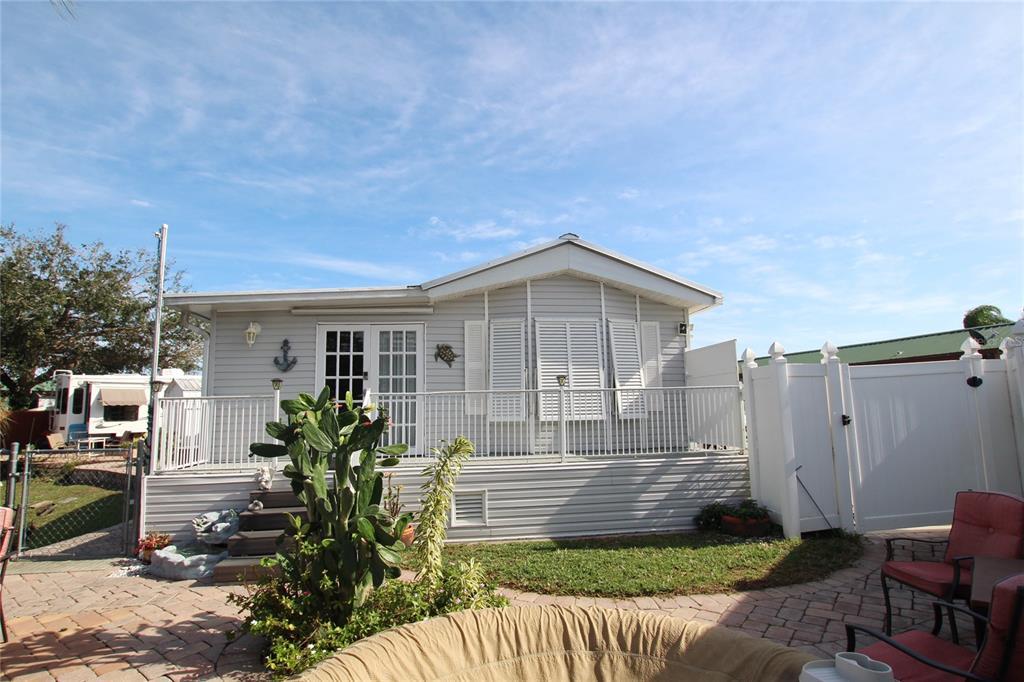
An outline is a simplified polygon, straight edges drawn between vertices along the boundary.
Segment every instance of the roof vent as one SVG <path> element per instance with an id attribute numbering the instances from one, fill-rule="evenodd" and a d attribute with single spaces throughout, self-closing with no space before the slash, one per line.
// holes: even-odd
<path id="1" fill-rule="evenodd" d="M 579 235 L 570 232 L 560 235 L 559 240 L 575 241 L 580 239 Z"/>

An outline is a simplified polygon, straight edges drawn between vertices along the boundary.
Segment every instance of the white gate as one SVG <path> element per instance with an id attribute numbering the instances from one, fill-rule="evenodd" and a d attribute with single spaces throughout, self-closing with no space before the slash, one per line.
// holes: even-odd
<path id="1" fill-rule="evenodd" d="M 1023 333 L 1004 346 L 1004 358 L 983 361 L 973 340 L 964 343 L 964 358 L 954 361 L 849 367 L 840 362 L 833 345 L 825 344 L 822 365 L 787 364 L 781 346 L 773 344 L 770 365 L 757 367 L 751 350 L 745 353 L 744 395 L 752 461 L 752 489 L 778 515 L 788 535 L 829 527 L 843 527 L 857 532 L 949 523 L 955 491 L 966 489 L 990 490 L 1022 495 L 1023 482 L 1020 434 L 1024 419 L 1015 381 L 1020 360 Z"/>

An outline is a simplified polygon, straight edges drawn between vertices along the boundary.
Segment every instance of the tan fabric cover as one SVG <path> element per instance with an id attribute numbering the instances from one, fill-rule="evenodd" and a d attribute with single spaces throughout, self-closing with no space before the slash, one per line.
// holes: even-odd
<path id="1" fill-rule="evenodd" d="M 304 680 L 343 682 L 410 682 L 443 680 L 447 682 L 588 682 L 691 681 L 708 682 L 748 681 L 753 682 L 796 681 L 804 664 L 814 658 L 807 654 L 727 629 L 653 614 L 594 608 L 587 609 L 544 606 L 467 611 L 389 630 L 356 643 L 300 676 Z"/>

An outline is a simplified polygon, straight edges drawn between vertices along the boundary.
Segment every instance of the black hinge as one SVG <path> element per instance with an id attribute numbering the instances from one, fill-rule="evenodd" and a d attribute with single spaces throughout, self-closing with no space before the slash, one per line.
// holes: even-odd
<path id="1" fill-rule="evenodd" d="M 851 424 L 852 420 L 852 419 L 849 415 L 843 414 L 841 418 L 842 425 L 847 426 Z"/>

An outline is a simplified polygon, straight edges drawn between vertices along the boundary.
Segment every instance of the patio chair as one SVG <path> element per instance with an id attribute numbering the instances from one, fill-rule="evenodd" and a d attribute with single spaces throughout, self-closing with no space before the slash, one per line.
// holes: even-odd
<path id="1" fill-rule="evenodd" d="M 892 635 L 892 612 L 888 581 L 891 580 L 952 603 L 957 598 L 965 599 L 969 596 L 971 580 L 971 556 L 989 556 L 1003 558 L 1021 558 L 1024 554 L 1024 499 L 1003 493 L 968 491 L 960 491 L 956 495 L 951 529 L 947 540 L 929 541 L 912 538 L 890 538 L 886 540 L 886 559 L 881 570 L 881 579 L 885 609 L 884 631 L 888 635 Z M 894 561 L 894 542 L 898 541 L 908 541 L 946 546 L 942 561 Z M 937 616 L 932 633 L 938 635 L 941 629 L 942 618 Z M 955 635 L 956 623 L 950 610 L 950 623 Z"/>
<path id="2" fill-rule="evenodd" d="M 14 523 L 15 513 L 13 509 L 8 507 L 0 507 L 0 642 L 8 642 L 8 635 L 3 610 L 3 584 L 13 544 L 12 539 L 14 535 Z"/>
<path id="3" fill-rule="evenodd" d="M 1021 623 L 1024 612 L 1024 574 L 1017 574 L 996 584 L 993 590 L 991 614 L 987 619 L 963 606 L 941 601 L 935 603 L 936 618 L 941 618 L 941 609 L 957 610 L 987 624 L 987 633 L 978 651 L 940 638 L 925 631 L 913 630 L 891 637 L 873 629 L 851 624 L 846 625 L 848 651 L 856 650 L 856 631 L 861 631 L 881 640 L 858 651 L 873 659 L 887 663 L 893 668 L 894 677 L 902 682 L 951 682 L 965 679 L 980 682 L 1024 682 L 1024 628 Z"/>

